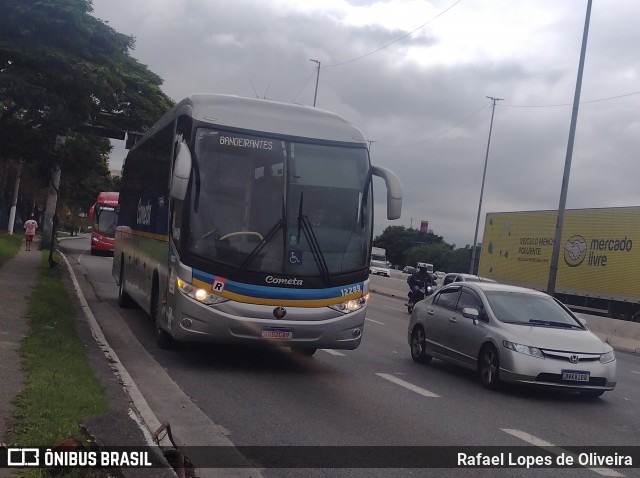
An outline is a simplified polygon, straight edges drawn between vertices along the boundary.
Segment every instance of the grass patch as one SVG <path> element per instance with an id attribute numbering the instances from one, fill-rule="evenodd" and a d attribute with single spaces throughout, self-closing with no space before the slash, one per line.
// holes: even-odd
<path id="1" fill-rule="evenodd" d="M 14 234 L 10 235 L 6 232 L 0 233 L 0 267 L 11 258 L 16 255 L 22 245 L 23 241 L 23 236 Z"/>
<path id="2" fill-rule="evenodd" d="M 42 260 L 36 287 L 29 301 L 30 330 L 22 342 L 20 351 L 23 358 L 23 369 L 25 373 L 25 386 L 14 400 L 17 410 L 10 432 L 11 442 L 26 446 L 51 446 L 66 436 L 78 436 L 78 419 L 85 416 L 103 413 L 109 410 L 106 395 L 88 360 L 85 346 L 79 338 L 74 325 L 76 312 L 64 286 L 61 267 L 48 268 L 48 251 L 42 251 Z M 25 471 L 22 476 L 32 477 L 41 476 L 36 469 Z"/>

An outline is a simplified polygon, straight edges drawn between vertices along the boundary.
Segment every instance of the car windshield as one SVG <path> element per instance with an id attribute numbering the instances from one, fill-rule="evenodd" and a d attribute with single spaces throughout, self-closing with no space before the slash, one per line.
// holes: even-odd
<path id="1" fill-rule="evenodd" d="M 386 262 L 382 261 L 378 261 L 374 260 L 375 261 L 371 261 L 371 266 L 381 268 L 388 268 L 388 266 Z"/>
<path id="2" fill-rule="evenodd" d="M 515 292 L 495 291 L 486 291 L 485 295 L 496 318 L 500 321 L 506 323 L 539 326 L 547 326 L 568 328 L 582 328 L 578 321 L 573 318 L 556 300 L 548 296 Z"/>

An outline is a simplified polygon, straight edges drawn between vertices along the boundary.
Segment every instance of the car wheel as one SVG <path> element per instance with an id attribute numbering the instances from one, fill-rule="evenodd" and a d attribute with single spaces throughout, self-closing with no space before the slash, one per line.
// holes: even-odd
<path id="1" fill-rule="evenodd" d="M 478 365 L 478 372 L 482 385 L 486 388 L 494 390 L 498 388 L 500 382 L 499 377 L 499 357 L 497 351 L 493 345 L 487 345 L 482 348 L 479 356 Z"/>
<path id="2" fill-rule="evenodd" d="M 119 307 L 124 308 L 130 308 L 134 305 L 133 301 L 126 291 L 124 283 L 124 259 L 121 262 L 119 278 L 118 302 Z"/>
<path id="3" fill-rule="evenodd" d="M 421 326 L 415 326 L 412 332 L 411 339 L 411 355 L 413 360 L 418 363 L 426 364 L 430 362 L 434 358 L 426 353 L 426 336 L 424 330 Z"/>
<path id="4" fill-rule="evenodd" d="M 592 398 L 596 398 L 601 396 L 603 395 L 605 391 L 603 390 L 590 390 L 588 391 L 584 391 L 580 392 L 580 394 L 586 397 Z"/>
<path id="5" fill-rule="evenodd" d="M 317 348 L 302 347 L 291 347 L 291 350 L 295 353 L 299 355 L 310 357 L 314 355 L 317 350 Z"/>

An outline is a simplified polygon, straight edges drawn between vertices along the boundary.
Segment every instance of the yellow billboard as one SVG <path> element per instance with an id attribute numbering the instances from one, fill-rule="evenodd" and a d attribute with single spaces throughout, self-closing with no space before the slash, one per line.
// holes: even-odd
<path id="1" fill-rule="evenodd" d="M 556 279 L 556 292 L 638 302 L 640 294 L 640 206 L 602 209 L 572 209 L 565 212 Z M 499 281 L 543 290 L 547 287 L 557 216 L 557 211 L 532 211 L 526 212 L 487 213 L 479 266 L 479 274 Z"/>

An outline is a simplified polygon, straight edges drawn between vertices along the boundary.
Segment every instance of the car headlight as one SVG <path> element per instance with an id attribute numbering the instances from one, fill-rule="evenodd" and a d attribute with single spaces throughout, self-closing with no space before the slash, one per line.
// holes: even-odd
<path id="1" fill-rule="evenodd" d="M 364 307 L 369 297 L 369 294 L 366 294 L 361 297 L 337 304 L 332 305 L 328 307 L 333 309 L 344 313 L 348 313 L 356 311 Z"/>
<path id="2" fill-rule="evenodd" d="M 534 357 L 544 359 L 544 355 L 542 354 L 541 350 L 535 347 L 520 344 L 511 342 L 505 340 L 503 342 L 503 346 L 508 349 L 513 351 Z"/>
<path id="3" fill-rule="evenodd" d="M 605 364 L 611 362 L 615 360 L 615 355 L 613 350 L 610 351 L 605 353 L 600 356 L 599 361 L 601 364 Z"/>
<path id="4" fill-rule="evenodd" d="M 182 293 L 191 298 L 197 300 L 197 301 L 206 305 L 212 305 L 218 303 L 227 301 L 228 299 L 212 293 L 201 288 L 198 288 L 187 282 L 179 278 L 178 278 L 176 282 L 179 289 Z"/>

